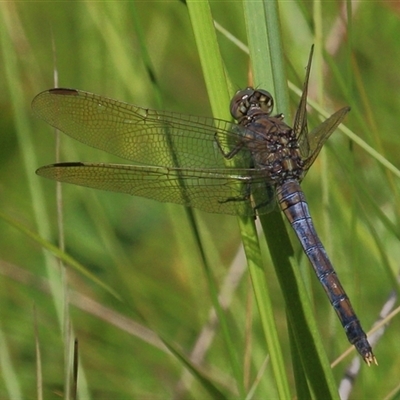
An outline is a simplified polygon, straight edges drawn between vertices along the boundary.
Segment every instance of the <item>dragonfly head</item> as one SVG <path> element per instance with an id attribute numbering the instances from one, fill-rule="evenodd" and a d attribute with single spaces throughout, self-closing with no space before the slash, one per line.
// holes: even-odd
<path id="1" fill-rule="evenodd" d="M 251 86 L 243 90 L 239 90 L 231 100 L 230 109 L 231 114 L 235 119 L 239 121 L 247 116 L 251 110 L 258 110 L 267 115 L 270 115 L 273 109 L 274 104 L 272 95 L 268 92 L 264 90 L 260 89 L 253 89 Z"/>

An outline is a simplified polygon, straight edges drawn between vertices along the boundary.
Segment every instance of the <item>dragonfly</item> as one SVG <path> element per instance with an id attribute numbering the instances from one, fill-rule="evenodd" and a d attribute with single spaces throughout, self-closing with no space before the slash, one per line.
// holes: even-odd
<path id="1" fill-rule="evenodd" d="M 213 213 L 256 217 L 271 211 L 274 205 L 278 204 L 294 230 L 343 327 L 348 339 L 369 366 L 376 361 L 367 337 L 314 227 L 300 183 L 315 160 L 325 142 L 342 121 L 351 108 L 343 107 L 310 132 L 307 123 L 307 94 L 313 51 L 311 48 L 302 94 L 292 128 L 285 123 L 283 114 L 272 115 L 274 99 L 268 91 L 249 87 L 236 93 L 230 104 L 231 115 L 238 122 L 147 109 L 76 89 L 53 88 L 37 95 L 31 103 L 34 114 L 71 137 L 85 144 L 128 160 L 134 164 L 122 164 L 66 162 L 44 166 L 36 171 L 38 175 L 58 181 L 99 189 L 136 195 L 164 202 L 171 202 Z"/>

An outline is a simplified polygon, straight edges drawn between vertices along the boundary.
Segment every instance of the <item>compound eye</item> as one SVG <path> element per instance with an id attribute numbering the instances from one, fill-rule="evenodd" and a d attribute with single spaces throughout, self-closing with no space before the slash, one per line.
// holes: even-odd
<path id="1" fill-rule="evenodd" d="M 272 96 L 268 91 L 260 89 L 260 90 L 255 91 L 255 95 L 258 95 L 258 98 L 259 106 L 263 112 L 265 112 L 268 116 L 273 111 L 274 101 Z"/>
<path id="2" fill-rule="evenodd" d="M 259 89 L 254 89 L 250 87 L 245 89 L 238 91 L 232 99 L 231 101 L 230 108 L 231 115 L 237 120 L 239 120 L 244 117 L 248 115 L 250 109 L 259 109 L 267 115 L 270 115 L 273 109 L 274 104 L 272 95 L 265 90 Z"/>
<path id="3" fill-rule="evenodd" d="M 254 89 L 249 87 L 243 90 L 237 91 L 231 101 L 230 106 L 230 110 L 231 114 L 234 119 L 238 120 L 247 115 L 248 111 L 250 107 L 249 98 L 255 93 Z"/>

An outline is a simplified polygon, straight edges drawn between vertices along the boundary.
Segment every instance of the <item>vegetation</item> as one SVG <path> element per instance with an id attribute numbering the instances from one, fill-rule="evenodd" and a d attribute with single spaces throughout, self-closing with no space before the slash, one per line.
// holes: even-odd
<path id="1" fill-rule="evenodd" d="M 218 29 L 211 28 L 206 3 L 160 2 L 79 2 L 56 3 L 6 2 L 0 6 L 0 100 L 2 115 L 0 122 L 0 398 L 73 398 L 73 344 L 76 337 L 79 346 L 78 391 L 80 399 L 171 398 L 323 398 L 337 398 L 336 390 L 352 357 L 348 355 L 327 371 L 328 362 L 334 362 L 350 347 L 340 324 L 291 231 L 292 247 L 268 241 L 272 253 L 282 251 L 302 277 L 301 301 L 312 304 L 311 328 L 288 329 L 287 308 L 299 307 L 295 296 L 287 305 L 263 235 L 255 242 L 252 223 L 228 216 L 186 212 L 183 207 L 68 185 L 62 186 L 62 205 L 56 203 L 56 185 L 35 175 L 36 168 L 56 161 L 56 137 L 51 128 L 31 115 L 30 102 L 38 92 L 55 86 L 81 89 L 142 106 L 228 119 L 229 95 L 251 83 L 275 94 L 279 111 L 291 122 L 299 97 L 310 47 L 316 44 L 310 84 L 310 129 L 318 123 L 321 110 L 329 114 L 348 103 L 352 109 L 345 121 L 346 130 L 335 131 L 303 183 L 313 219 L 342 282 L 365 329 L 369 331 L 392 290 L 397 289 L 400 229 L 399 224 L 399 186 L 398 83 L 400 12 L 395 3 L 373 2 L 340 3 L 280 2 L 278 26 L 270 8 L 265 15 L 255 2 L 210 2 L 212 18 L 218 23 Z M 399 318 L 388 319 L 389 327 L 374 350 L 380 366 L 361 367 L 350 398 L 398 398 L 399 390 L 400 347 L 398 343 Z M 76 142 L 60 134 L 62 161 L 125 162 Z M 296 348 L 295 344 L 303 333 L 314 336 L 309 348 Z M 210 312 L 218 294 L 222 298 L 218 325 Z M 250 274 L 240 247 L 241 239 L 246 243 Z M 284 234 L 270 221 L 272 237 Z M 314 344 L 319 357 L 305 360 Z M 283 59 L 282 69 L 270 65 Z M 59 255 L 65 262 L 63 267 L 53 255 Z M 65 251 L 57 250 L 59 243 L 65 243 Z M 250 46 L 250 58 L 242 44 Z M 289 79 L 289 91 L 281 84 Z"/>

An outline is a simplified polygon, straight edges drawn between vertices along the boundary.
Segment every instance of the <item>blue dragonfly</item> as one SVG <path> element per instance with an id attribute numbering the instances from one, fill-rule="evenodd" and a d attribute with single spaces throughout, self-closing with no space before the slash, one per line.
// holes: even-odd
<path id="1" fill-rule="evenodd" d="M 136 164 L 118 164 L 67 162 L 44 166 L 37 170 L 38 175 L 58 181 L 99 189 L 130 194 L 201 209 L 207 212 L 254 217 L 268 213 L 277 202 L 294 230 L 344 329 L 348 339 L 368 365 L 377 362 L 366 335 L 342 286 L 314 227 L 300 183 L 313 163 L 325 142 L 342 121 L 351 108 L 345 106 L 308 133 L 306 106 L 308 85 L 312 56 L 311 50 L 301 99 L 291 128 L 287 125 L 282 114 L 272 115 L 274 100 L 269 92 L 249 87 L 236 93 L 230 104 L 230 111 L 237 124 L 222 120 L 147 109 L 75 89 L 54 88 L 38 94 L 31 103 L 34 114 L 78 141 L 128 160 Z"/>

